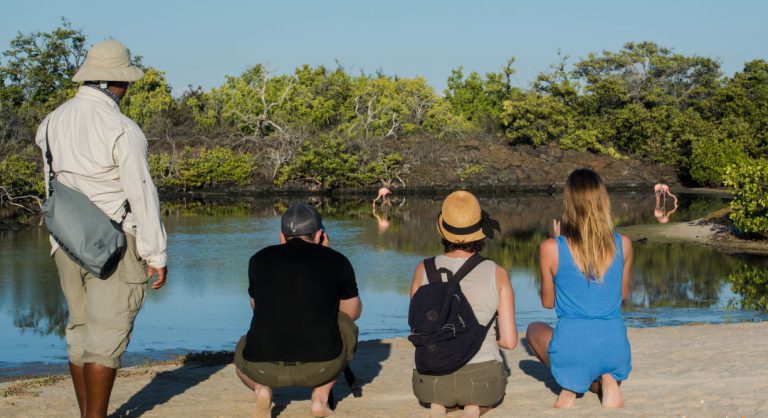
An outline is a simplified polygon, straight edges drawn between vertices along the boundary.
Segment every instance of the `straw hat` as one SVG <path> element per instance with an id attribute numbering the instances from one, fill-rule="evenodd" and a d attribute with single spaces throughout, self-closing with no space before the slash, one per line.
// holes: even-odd
<path id="1" fill-rule="evenodd" d="M 489 237 L 493 238 L 493 229 L 499 230 L 498 222 L 490 218 L 486 212 L 482 211 L 478 200 L 474 195 L 466 191 L 457 191 L 450 194 L 443 203 L 441 212 L 438 216 L 437 223 L 438 231 L 443 238 L 452 243 L 464 243 L 476 241 Z"/>
<path id="2" fill-rule="evenodd" d="M 144 74 L 141 69 L 131 64 L 130 55 L 126 47 L 121 43 L 115 40 L 106 40 L 94 44 L 88 52 L 85 60 L 83 64 L 72 79 L 74 82 L 93 81 L 119 81 L 130 82 L 140 80 Z"/>

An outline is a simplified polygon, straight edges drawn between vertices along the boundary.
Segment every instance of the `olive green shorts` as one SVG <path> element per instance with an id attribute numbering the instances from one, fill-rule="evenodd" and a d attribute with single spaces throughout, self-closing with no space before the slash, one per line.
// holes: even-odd
<path id="1" fill-rule="evenodd" d="M 477 405 L 485 407 L 491 407 L 500 403 L 504 396 L 508 375 L 502 363 L 497 361 L 487 361 L 479 363 L 468 364 L 457 371 L 448 375 L 439 376 L 425 375 L 419 374 L 414 368 L 412 381 L 414 394 L 420 402 L 428 404 L 434 403 L 448 407 L 470 405 Z"/>
<path id="2" fill-rule="evenodd" d="M 357 345 L 358 328 L 349 316 L 339 311 L 338 321 L 343 347 L 341 354 L 336 358 L 328 361 L 318 362 L 251 362 L 243 358 L 242 354 L 246 343 L 246 336 L 241 337 L 236 347 L 234 361 L 237 368 L 252 380 L 258 384 L 274 388 L 295 386 L 302 387 L 315 387 L 333 380 L 344 368 L 352 358 Z"/>
<path id="3" fill-rule="evenodd" d="M 144 301 L 148 281 L 146 265 L 137 254 L 134 237 L 126 233 L 127 249 L 115 271 L 105 279 L 100 279 L 86 271 L 68 257 L 64 251 L 60 250 L 55 251 L 54 256 L 60 279 L 61 287 L 68 305 L 69 319 L 65 330 L 69 361 L 74 364 L 81 366 L 85 363 L 96 363 L 111 368 L 120 368 L 121 359 L 129 343 L 134 321 Z"/>

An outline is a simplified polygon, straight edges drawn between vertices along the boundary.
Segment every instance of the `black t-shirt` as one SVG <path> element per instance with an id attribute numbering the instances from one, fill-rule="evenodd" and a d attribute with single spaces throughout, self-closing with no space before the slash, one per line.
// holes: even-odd
<path id="1" fill-rule="evenodd" d="M 342 346 L 338 325 L 338 302 L 358 296 L 358 291 L 352 266 L 346 257 L 333 249 L 294 238 L 284 244 L 267 247 L 253 255 L 249 262 L 249 294 L 254 299 L 255 307 L 243 354 L 246 360 L 257 362 L 272 361 L 291 361 L 312 362 L 332 360 L 340 355 Z"/>

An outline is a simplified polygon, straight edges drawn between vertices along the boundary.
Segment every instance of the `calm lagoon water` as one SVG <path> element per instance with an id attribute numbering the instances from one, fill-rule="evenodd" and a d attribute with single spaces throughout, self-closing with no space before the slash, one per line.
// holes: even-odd
<path id="1" fill-rule="evenodd" d="M 298 199 L 240 201 L 228 204 L 193 201 L 164 204 L 165 222 L 169 239 L 169 282 L 161 291 L 151 291 L 136 323 L 127 358 L 129 365 L 192 351 L 231 349 L 247 328 L 251 317 L 247 294 L 247 259 L 257 250 L 278 241 L 279 213 Z M 365 310 L 359 322 L 362 340 L 407 335 L 408 290 L 413 269 L 420 260 L 441 251 L 433 223 L 442 198 L 407 198 L 371 212 L 370 201 L 363 199 L 315 200 L 324 216 L 333 247 L 347 255 L 355 268 Z M 631 298 L 624 308 L 626 324 L 639 327 L 707 322 L 714 323 L 768 319 L 767 314 L 739 309 L 742 296 L 732 292 L 729 277 L 745 266 L 768 269 L 768 258 L 725 255 L 704 247 L 682 244 L 636 244 Z M 62 372 L 67 359 L 63 336 L 67 313 L 44 228 L 19 231 L 0 231 L 0 376 Z M 482 205 L 502 224 L 502 235 L 491 241 L 483 254 L 507 267 L 515 291 L 518 327 L 523 330 L 528 323 L 538 320 L 554 322 L 555 314 L 540 306 L 536 256 L 538 244 L 547 236 L 552 219 L 559 216 L 560 200 L 546 195 L 482 198 Z M 617 226 L 656 222 L 653 216 L 654 195 L 612 195 Z M 721 199 L 683 194 L 680 207 L 670 221 L 690 220 L 726 204 Z"/>

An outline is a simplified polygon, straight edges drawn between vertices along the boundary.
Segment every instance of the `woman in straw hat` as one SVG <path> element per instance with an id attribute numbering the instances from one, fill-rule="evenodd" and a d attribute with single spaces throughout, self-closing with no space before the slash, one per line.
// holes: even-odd
<path id="1" fill-rule="evenodd" d="M 619 383 L 628 377 L 631 370 L 631 354 L 621 310 L 622 301 L 628 298 L 632 257 L 631 241 L 626 237 L 614 232 L 608 195 L 604 183 L 596 173 L 587 169 L 578 169 L 570 174 L 565 185 L 562 218 L 562 236 L 548 239 L 540 245 L 541 298 L 544 308 L 555 308 L 559 322 L 554 330 L 549 325 L 539 322 L 530 324 L 526 334 L 526 341 L 539 359 L 549 367 L 562 390 L 554 406 L 558 408 L 566 408 L 574 405 L 576 394 L 591 390 L 599 394 L 604 407 L 623 407 Z"/>
<path id="2" fill-rule="evenodd" d="M 478 323 L 482 325 L 491 324 L 494 317 L 498 312 L 497 327 L 490 327 L 478 351 L 465 366 L 450 374 L 438 376 L 421 374 L 414 370 L 413 381 L 414 392 L 419 401 L 431 405 L 430 417 L 445 417 L 447 407 L 464 407 L 463 417 L 478 417 L 482 411 L 499 404 L 503 398 L 507 381 L 507 372 L 503 365 L 499 347 L 513 349 L 518 341 L 516 328 L 513 290 L 506 270 L 490 260 L 484 260 L 460 280 L 460 287 L 475 315 Z M 437 269 L 448 269 L 453 275 L 472 256 L 482 250 L 486 238 L 492 238 L 499 226 L 481 207 L 475 196 L 465 191 L 457 191 L 450 194 L 443 203 L 436 225 L 444 247 L 444 253 L 434 258 Z M 412 277 L 411 298 L 420 287 L 428 283 L 423 261 L 417 267 Z M 486 385 L 472 385 L 481 379 Z"/>

